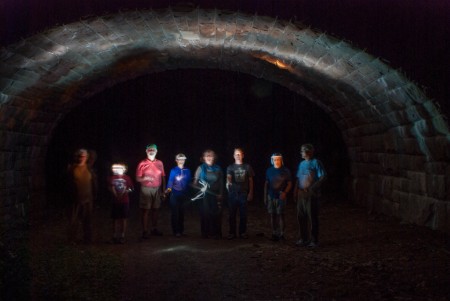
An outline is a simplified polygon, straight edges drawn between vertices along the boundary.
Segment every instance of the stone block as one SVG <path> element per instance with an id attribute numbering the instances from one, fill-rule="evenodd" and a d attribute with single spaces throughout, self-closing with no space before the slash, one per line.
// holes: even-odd
<path id="1" fill-rule="evenodd" d="M 396 203 L 401 204 L 406 201 L 406 203 L 409 199 L 409 192 L 401 191 L 397 190 L 393 190 L 392 195 L 392 201 Z"/>
<path id="2" fill-rule="evenodd" d="M 424 172 L 406 171 L 406 177 L 411 180 L 409 188 L 409 192 L 410 192 L 414 194 L 426 195 L 427 193 L 427 174 Z"/>
<path id="3" fill-rule="evenodd" d="M 367 136 L 361 138 L 361 145 L 364 150 L 375 152 L 381 152 L 385 151 L 386 145 L 386 139 L 385 135 L 381 134 L 377 135 Z"/>
<path id="4" fill-rule="evenodd" d="M 450 164 L 447 162 L 442 161 L 438 162 L 426 162 L 424 165 L 424 169 L 427 174 L 444 175 L 446 175 L 446 174 L 446 170 L 449 169 L 449 172 L 450 172 L 450 168 L 449 168 Z M 447 175 L 449 175 L 450 177 L 450 173 L 449 174 L 448 172 Z"/>
<path id="5" fill-rule="evenodd" d="M 12 170 L 8 170 L 10 171 L 1 171 L 0 174 L 0 189 L 11 188 L 13 188 L 16 184 L 14 173 L 16 173 Z"/>
<path id="6" fill-rule="evenodd" d="M 351 166 L 351 175 L 355 177 L 368 177 L 372 174 L 376 174 L 378 174 L 376 175 L 383 174 L 382 166 L 381 168 L 380 164 L 372 163 L 354 162 Z"/>
<path id="7" fill-rule="evenodd" d="M 401 155 L 402 159 L 400 163 L 400 168 L 402 169 L 416 171 L 423 171 L 425 168 L 426 159 L 425 156 L 421 155 Z"/>
<path id="8" fill-rule="evenodd" d="M 398 213 L 399 203 L 393 202 L 390 199 L 386 198 L 381 198 L 379 207 L 380 207 L 380 211 L 379 212 L 385 215 L 389 216 L 398 217 Z"/>
<path id="9" fill-rule="evenodd" d="M 429 222 L 427 226 L 433 229 L 442 231 L 450 233 L 450 202 L 444 201 L 437 201 L 434 205 L 434 209 L 435 213 L 433 217 Z"/>
<path id="10" fill-rule="evenodd" d="M 427 175 L 426 179 L 427 191 L 427 195 L 431 197 L 444 200 L 446 198 L 448 186 L 446 189 L 446 176 L 442 175 L 436 175 L 430 174 L 432 175 Z"/>
<path id="11" fill-rule="evenodd" d="M 387 132 L 395 136 L 403 138 L 412 138 L 413 136 L 411 131 L 412 125 L 408 124 L 404 125 L 396 126 L 394 127 L 389 129 Z"/>
<path id="12" fill-rule="evenodd" d="M 432 160 L 435 161 L 450 161 L 450 140 L 448 137 L 444 136 L 437 136 L 435 137 L 426 137 L 423 142 L 425 143 L 428 151 Z"/>
<path id="13" fill-rule="evenodd" d="M 410 193 L 408 199 L 402 198 L 400 203 L 399 210 L 401 219 L 407 222 L 415 224 L 424 226 L 426 223 L 434 218 L 434 213 L 433 206 L 437 200 L 425 197 L 425 196 Z"/>
<path id="14" fill-rule="evenodd" d="M 351 182 L 351 190 L 350 194 L 352 198 L 356 203 L 361 205 L 366 206 L 368 193 L 370 186 L 370 184 L 367 178 L 354 178 Z"/>
<path id="15" fill-rule="evenodd" d="M 378 161 L 380 164 L 382 168 L 385 175 L 398 175 L 400 174 L 401 162 L 403 159 L 402 155 L 398 154 L 379 153 L 378 156 Z"/>

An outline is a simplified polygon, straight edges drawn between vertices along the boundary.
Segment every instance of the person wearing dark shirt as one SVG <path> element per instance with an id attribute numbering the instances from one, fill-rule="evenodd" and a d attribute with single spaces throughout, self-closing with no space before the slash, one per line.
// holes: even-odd
<path id="1" fill-rule="evenodd" d="M 211 236 L 216 239 L 220 239 L 222 235 L 221 224 L 221 216 L 224 187 L 224 176 L 221 167 L 215 164 L 216 158 L 215 152 L 211 150 L 207 150 L 203 152 L 202 163 L 197 169 L 194 176 L 194 187 L 199 188 L 202 192 L 202 196 L 199 200 L 199 205 L 201 220 L 201 233 L 203 238 L 207 238 Z"/>
<path id="2" fill-rule="evenodd" d="M 271 157 L 271 162 L 273 166 L 267 169 L 266 174 L 266 179 L 264 187 L 264 202 L 271 218 L 272 234 L 272 241 L 285 240 L 284 233 L 285 225 L 284 212 L 287 199 L 287 195 L 292 188 L 291 173 L 289 169 L 283 165 L 283 158 L 281 153 L 274 153 Z"/>
<path id="3" fill-rule="evenodd" d="M 240 214 L 239 227 L 239 237 L 244 239 L 248 238 L 247 229 L 247 202 L 253 200 L 254 181 L 253 183 L 254 172 L 252 168 L 249 164 L 243 162 L 244 154 L 243 150 L 240 148 L 236 148 L 233 155 L 235 162 L 227 168 L 226 186 L 228 191 L 229 215 L 229 234 L 228 239 L 232 239 L 236 238 L 236 220 L 238 209 Z"/>

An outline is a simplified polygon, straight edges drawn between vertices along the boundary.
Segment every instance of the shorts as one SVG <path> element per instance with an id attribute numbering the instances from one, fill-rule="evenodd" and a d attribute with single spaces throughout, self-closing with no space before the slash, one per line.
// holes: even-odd
<path id="1" fill-rule="evenodd" d="M 158 187 L 152 188 L 154 187 L 149 187 L 141 186 L 140 198 L 140 202 L 139 205 L 141 209 L 159 209 L 161 206 L 160 192 L 160 188 Z"/>
<path id="2" fill-rule="evenodd" d="M 270 197 L 272 196 L 267 196 L 267 209 L 269 214 L 282 214 L 284 213 L 284 209 L 286 205 L 286 202 L 287 201 L 279 199 Z"/>
<path id="3" fill-rule="evenodd" d="M 112 207 L 112 211 L 111 215 L 112 219 L 125 219 L 129 217 L 130 207 L 129 208 L 129 203 L 127 202 L 124 203 L 114 202 Z"/>

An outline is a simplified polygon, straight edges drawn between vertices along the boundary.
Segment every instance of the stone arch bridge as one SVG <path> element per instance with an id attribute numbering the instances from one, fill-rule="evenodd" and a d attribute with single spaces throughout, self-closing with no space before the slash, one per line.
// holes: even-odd
<path id="1" fill-rule="evenodd" d="M 209 68 L 237 71 L 272 81 L 304 96 L 329 114 L 342 133 L 351 161 L 351 194 L 354 200 L 374 211 L 397 217 L 404 221 L 446 231 L 450 230 L 450 138 L 448 126 L 437 105 L 425 96 L 423 92 L 403 75 L 372 56 L 348 43 L 302 25 L 273 18 L 222 10 L 182 9 L 169 8 L 162 10 L 134 11 L 91 18 L 54 28 L 23 40 L 0 51 L 0 196 L 3 219 L 10 218 L 25 206 L 45 203 L 45 182 L 44 165 L 47 148 L 53 130 L 61 119 L 78 104 L 112 85 L 149 73 L 182 68 Z"/>

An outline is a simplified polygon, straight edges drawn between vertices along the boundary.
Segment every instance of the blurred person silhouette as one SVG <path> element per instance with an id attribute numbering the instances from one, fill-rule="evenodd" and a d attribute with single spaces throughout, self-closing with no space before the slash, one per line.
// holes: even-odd
<path id="1" fill-rule="evenodd" d="M 314 158 L 314 148 L 312 144 L 303 144 L 301 147 L 301 155 L 303 159 L 299 164 L 297 174 L 297 178 L 294 190 L 294 198 L 297 204 L 297 216 L 299 227 L 299 238 L 295 245 L 299 246 L 306 246 L 312 248 L 318 247 L 319 241 L 319 202 L 321 194 L 320 188 L 326 177 L 326 172 L 321 161 Z"/>
<path id="2" fill-rule="evenodd" d="M 127 220 L 129 216 L 130 206 L 129 193 L 134 190 L 133 182 L 129 176 L 125 174 L 127 170 L 127 166 L 125 164 L 117 163 L 111 166 L 112 175 L 108 179 L 108 187 L 112 196 L 112 207 L 111 216 L 113 220 L 113 243 L 125 244 L 125 235 L 127 227 Z"/>
<path id="3" fill-rule="evenodd" d="M 69 181 L 69 189 L 72 202 L 72 209 L 69 228 L 69 242 L 76 243 L 78 230 L 80 222 L 81 222 L 83 230 L 83 241 L 88 244 L 92 242 L 92 226 L 93 204 L 95 198 L 97 194 L 97 180 L 96 175 L 92 168 L 96 158 L 95 152 L 89 152 L 87 149 L 81 148 L 74 153 L 74 162 L 69 165 L 67 170 Z"/>

